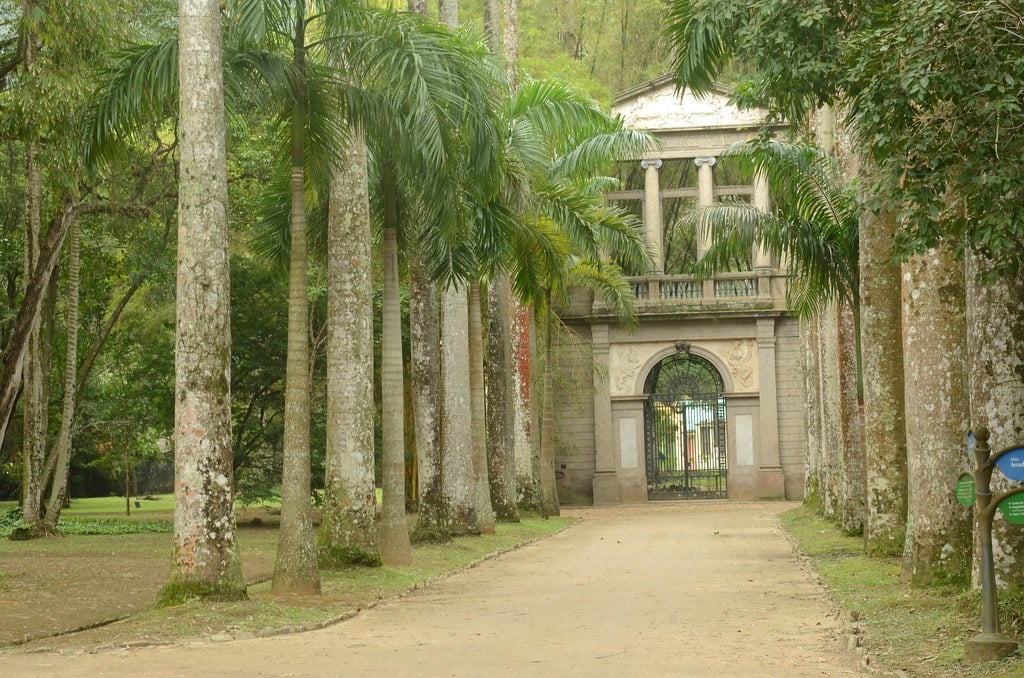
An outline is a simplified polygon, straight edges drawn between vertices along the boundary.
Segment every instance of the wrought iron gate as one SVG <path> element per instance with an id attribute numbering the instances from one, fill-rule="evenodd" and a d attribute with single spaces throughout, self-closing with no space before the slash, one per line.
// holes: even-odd
<path id="1" fill-rule="evenodd" d="M 725 398 L 717 394 L 702 396 L 655 394 L 648 395 L 645 408 L 646 456 L 648 499 L 698 499 L 723 498 L 727 497 L 726 409 Z"/>

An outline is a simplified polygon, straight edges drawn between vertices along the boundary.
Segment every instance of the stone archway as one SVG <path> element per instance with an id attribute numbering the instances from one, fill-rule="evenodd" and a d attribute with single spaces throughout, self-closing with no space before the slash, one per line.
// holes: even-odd
<path id="1" fill-rule="evenodd" d="M 699 499 L 722 498 L 727 497 L 726 405 L 722 375 L 708 359 L 686 352 L 678 352 L 662 359 L 651 368 L 644 385 L 645 455 L 648 499 Z"/>

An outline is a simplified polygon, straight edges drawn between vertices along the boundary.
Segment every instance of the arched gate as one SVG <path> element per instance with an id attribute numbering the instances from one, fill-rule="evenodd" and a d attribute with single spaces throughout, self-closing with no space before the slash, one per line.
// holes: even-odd
<path id="1" fill-rule="evenodd" d="M 645 426 L 646 468 L 649 499 L 698 499 L 725 498 L 727 494 L 726 409 L 722 377 L 712 364 L 704 358 L 687 353 L 677 353 L 659 362 L 651 371 L 646 380 Z"/>

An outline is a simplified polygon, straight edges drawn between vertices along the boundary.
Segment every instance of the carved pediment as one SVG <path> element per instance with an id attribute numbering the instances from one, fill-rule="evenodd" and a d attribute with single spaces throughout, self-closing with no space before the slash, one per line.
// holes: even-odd
<path id="1" fill-rule="evenodd" d="M 759 126 L 767 113 L 763 109 L 741 110 L 729 102 L 729 96 L 723 92 L 713 92 L 704 97 L 697 97 L 688 88 L 678 95 L 671 77 L 666 76 L 622 92 L 616 98 L 612 108 L 612 113 L 621 115 L 629 128 L 653 132 L 689 129 L 741 129 Z"/>

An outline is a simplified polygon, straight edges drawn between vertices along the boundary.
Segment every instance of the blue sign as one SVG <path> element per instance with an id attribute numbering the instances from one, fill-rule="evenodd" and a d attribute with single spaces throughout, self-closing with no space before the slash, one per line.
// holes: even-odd
<path id="1" fill-rule="evenodd" d="M 967 435 L 966 448 L 968 457 L 972 464 L 976 462 L 976 456 L 975 452 L 976 444 L 976 438 L 973 430 L 970 430 Z"/>
<path id="2" fill-rule="evenodd" d="M 1007 450 L 998 457 L 996 464 L 1007 478 L 1020 482 L 1024 482 L 1024 446 L 1019 447 Z"/>

